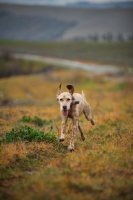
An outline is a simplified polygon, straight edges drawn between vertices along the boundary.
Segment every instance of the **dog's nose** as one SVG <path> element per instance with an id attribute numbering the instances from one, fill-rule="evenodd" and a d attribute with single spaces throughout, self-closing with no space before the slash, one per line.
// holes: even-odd
<path id="1" fill-rule="evenodd" d="M 63 110 L 67 110 L 67 106 L 63 106 Z"/>

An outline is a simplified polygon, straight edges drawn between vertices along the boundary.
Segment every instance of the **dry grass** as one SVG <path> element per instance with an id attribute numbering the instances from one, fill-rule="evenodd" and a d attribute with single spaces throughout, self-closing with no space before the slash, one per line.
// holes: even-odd
<path id="1" fill-rule="evenodd" d="M 64 143 L 27 142 L 5 143 L 1 143 L 0 148 L 1 159 L 0 160 L 0 199 L 10 199 L 21 200 L 19 199 L 32 200 L 37 199 L 41 200 L 46 199 L 78 200 L 99 199 L 132 199 L 133 193 L 133 121 L 133 103 L 132 82 L 113 82 L 105 81 L 101 78 L 89 78 L 89 74 L 85 72 L 65 69 L 52 72 L 49 77 L 42 75 L 23 76 L 0 79 L 1 102 L 4 102 L 4 99 L 8 100 L 6 104 L 1 104 L 0 111 L 0 134 L 1 138 L 14 127 L 19 127 L 24 123 L 19 121 L 24 115 L 37 116 L 43 119 L 52 120 L 52 124 L 53 130 L 57 138 L 59 138 L 61 121 L 59 111 L 59 107 L 56 101 L 56 95 L 58 84 L 63 81 L 64 89 L 66 84 L 74 84 L 76 92 L 80 92 L 83 88 L 86 92 L 86 96 L 90 103 L 96 123 L 94 127 L 81 116 L 81 125 L 87 139 L 84 142 L 77 136 L 75 151 L 72 153 L 67 152 L 67 146 L 70 140 L 71 122 L 68 123 L 68 132 Z M 39 127 L 33 123 L 28 125 L 45 132 L 50 126 Z"/>

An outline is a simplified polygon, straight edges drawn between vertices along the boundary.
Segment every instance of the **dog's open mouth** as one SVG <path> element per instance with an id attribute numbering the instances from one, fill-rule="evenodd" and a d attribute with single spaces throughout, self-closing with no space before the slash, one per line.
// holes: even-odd
<path id="1" fill-rule="evenodd" d="M 63 110 L 62 113 L 64 117 L 65 115 L 65 118 L 68 114 L 68 110 Z"/>

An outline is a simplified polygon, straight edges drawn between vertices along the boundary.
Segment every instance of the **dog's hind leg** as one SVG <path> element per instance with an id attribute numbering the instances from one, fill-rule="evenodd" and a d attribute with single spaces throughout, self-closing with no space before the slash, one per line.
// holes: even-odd
<path id="1" fill-rule="evenodd" d="M 82 140 L 84 141 L 85 139 L 83 132 L 78 122 L 78 128 L 80 132 Z"/>
<path id="2" fill-rule="evenodd" d="M 84 114 L 86 119 L 91 122 L 92 125 L 95 125 L 95 122 L 92 117 L 92 114 L 90 106 L 86 101 L 85 103 L 83 112 Z"/>

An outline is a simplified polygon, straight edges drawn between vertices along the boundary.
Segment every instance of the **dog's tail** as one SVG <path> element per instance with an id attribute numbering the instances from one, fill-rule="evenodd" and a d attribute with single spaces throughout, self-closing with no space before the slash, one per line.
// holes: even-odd
<path id="1" fill-rule="evenodd" d="M 81 93 L 83 98 L 86 99 L 85 94 L 85 93 L 82 89 L 82 93 Z"/>

